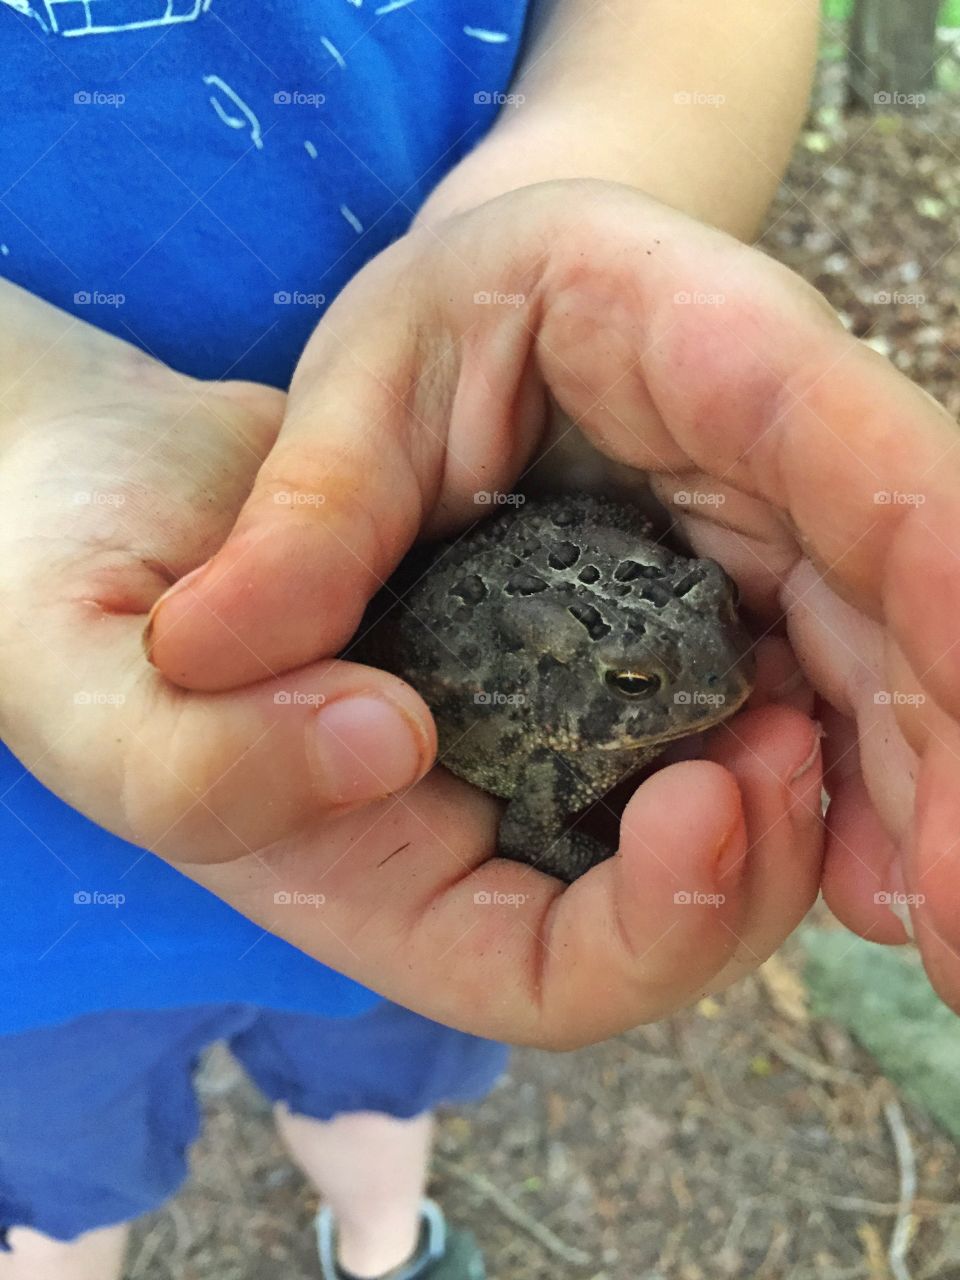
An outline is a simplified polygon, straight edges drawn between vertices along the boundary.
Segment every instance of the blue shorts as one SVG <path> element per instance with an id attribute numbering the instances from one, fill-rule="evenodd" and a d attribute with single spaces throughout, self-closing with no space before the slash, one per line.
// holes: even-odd
<path id="1" fill-rule="evenodd" d="M 506 1047 L 442 1026 L 385 1001 L 352 1020 L 275 1012 L 243 1004 L 145 1012 L 121 1011 L 87 1015 L 69 1023 L 0 1038 L 0 1235 L 14 1226 L 27 1226 L 64 1241 L 92 1229 L 129 1220 L 156 1208 L 173 1195 L 187 1174 L 186 1151 L 199 1132 L 200 1114 L 191 1076 L 204 1047 L 223 1039 L 265 1096 L 300 1114 L 325 1120 L 344 1112 L 375 1111 L 406 1119 L 443 1103 L 467 1103 L 484 1097 L 506 1065 Z"/>

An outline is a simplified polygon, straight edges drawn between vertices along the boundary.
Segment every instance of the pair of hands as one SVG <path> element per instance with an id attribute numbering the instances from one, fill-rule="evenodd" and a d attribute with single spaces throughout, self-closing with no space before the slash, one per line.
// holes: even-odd
<path id="1" fill-rule="evenodd" d="M 57 376 L 29 368 L 6 380 L 0 456 L 0 727 L 5 741 L 50 788 L 110 830 L 160 854 L 263 926 L 391 998 L 475 1033 L 558 1048 L 584 1043 L 663 1015 L 731 981 L 769 956 L 804 914 L 821 885 L 839 918 L 868 938 L 903 942 L 904 924 L 884 899 L 909 898 L 914 929 L 931 977 L 946 1000 L 960 1001 L 960 567 L 960 457 L 955 423 L 927 396 L 845 333 L 817 293 L 765 256 L 619 185 L 562 181 L 516 191 L 431 229 L 418 227 L 368 265 L 336 301 L 305 350 L 288 397 L 258 385 L 187 380 L 119 341 L 10 290 L 3 306 Z M 772 632 L 759 643 L 760 686 L 748 709 L 709 737 L 705 758 L 664 768 L 639 787 L 622 817 L 620 855 L 568 888 L 521 865 L 493 859 L 497 804 L 432 765 L 435 729 L 420 697 L 390 675 L 332 657 L 352 636 L 367 601 L 417 536 L 450 533 L 477 518 L 476 492 L 510 489 L 538 453 L 565 461 L 570 438 L 548 425 L 556 403 L 616 475 L 648 471 L 697 551 L 718 558 L 738 580 L 745 603 L 768 628 L 785 612 L 790 643 Z M 276 890 L 325 895 L 325 907 L 274 904 Z M 819 814 L 822 779 L 833 797 L 825 823 Z"/>

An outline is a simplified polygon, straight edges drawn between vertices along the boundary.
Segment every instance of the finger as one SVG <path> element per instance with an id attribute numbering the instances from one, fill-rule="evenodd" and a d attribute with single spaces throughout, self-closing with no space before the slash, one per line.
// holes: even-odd
<path id="1" fill-rule="evenodd" d="M 815 701 L 813 691 L 808 683 L 791 647 L 785 639 L 776 635 L 767 635 L 755 644 L 753 651 L 757 661 L 754 689 L 746 703 L 748 710 L 772 703 L 792 707 L 808 716 L 812 715 Z"/>
<path id="2" fill-rule="evenodd" d="M 908 896 L 904 885 L 898 849 L 883 825 L 871 802 L 861 777 L 853 775 L 839 780 L 833 786 L 827 818 L 828 834 L 822 887 L 826 903 L 841 922 L 854 932 L 871 941 L 899 945 L 909 939 L 911 929 Z"/>
<path id="3" fill-rule="evenodd" d="M 743 860 L 745 836 L 735 782 L 715 765 L 691 761 L 656 774 L 640 788 L 623 819 L 624 857 L 598 867 L 570 888 L 522 864 L 488 857 L 495 841 L 496 811 L 491 802 L 439 770 L 412 792 L 334 824 L 325 831 L 325 858 L 309 859 L 293 845 L 268 852 L 268 869 L 247 865 L 199 869 L 203 882 L 223 893 L 222 874 L 244 887 L 243 910 L 305 950 L 384 994 L 436 1019 L 488 1036 L 558 1048 L 595 1040 L 672 1008 L 679 996 L 688 997 L 729 954 L 736 938 L 720 918 L 736 910 L 729 884 L 721 891 L 718 878 L 729 865 Z M 324 894 L 324 911 L 275 911 L 271 902 L 278 883 L 293 894 Z"/>
<path id="4" fill-rule="evenodd" d="M 745 943 L 759 954 L 790 928 L 811 898 L 817 879 L 817 840 L 810 838 L 811 815 L 791 816 L 798 804 L 809 808 L 813 781 L 789 782 L 810 754 L 813 729 L 798 713 L 771 708 L 744 717 L 744 746 L 733 750 L 748 790 L 744 807 L 735 776 L 711 761 L 688 762 L 660 771 L 641 786 L 624 812 L 620 856 L 598 867 L 568 888 L 528 867 L 488 856 L 495 840 L 496 810 L 492 802 L 438 769 L 415 790 L 330 823 L 308 847 L 289 841 L 235 864 L 191 870 L 230 901 L 240 895 L 241 909 L 311 954 L 420 1012 L 480 1034 L 557 1048 L 589 1042 L 666 1013 L 696 997 Z M 752 886 L 748 824 L 760 826 L 761 858 L 777 865 L 781 881 L 775 893 L 773 866 Z M 755 753 L 771 733 L 786 743 L 770 774 Z M 282 911 L 272 904 L 278 888 L 284 897 Z M 321 911 L 308 904 L 323 896 Z"/>
<path id="5" fill-rule="evenodd" d="M 36 633 L 22 636 L 22 653 L 7 649 L 12 671 L 18 672 L 18 696 L 7 701 L 4 739 L 50 788 L 123 838 L 177 862 L 227 860 L 283 838 L 331 813 L 340 813 L 408 787 L 428 770 L 437 751 L 432 716 L 413 688 L 395 677 L 354 663 L 325 661 L 228 696 L 182 694 L 142 662 L 137 616 L 97 616 L 95 644 L 86 639 L 91 620 L 71 606 L 59 624 L 80 648 L 51 644 L 40 678 L 30 676 L 26 656 L 38 646 Z M 76 760 L 89 762 L 81 779 L 77 775 Z"/>
<path id="6" fill-rule="evenodd" d="M 710 736 L 708 750 L 710 758 L 731 772 L 740 788 L 749 841 L 740 891 L 742 903 L 737 929 L 737 946 L 724 968 L 710 983 L 710 990 L 723 989 L 766 960 L 802 920 L 816 898 L 819 889 L 823 849 L 821 741 L 818 726 L 804 713 L 781 706 L 771 705 L 739 717 Z"/>
<path id="7" fill-rule="evenodd" d="M 807 676 L 819 691 L 823 702 L 842 715 L 840 723 L 831 719 L 828 741 L 828 768 L 833 772 L 850 744 L 848 736 L 835 737 L 834 730 L 844 723 L 856 722 L 857 769 L 863 773 L 871 804 L 895 841 L 902 843 L 912 822 L 918 765 L 917 756 L 900 727 L 904 716 L 916 717 L 923 707 L 907 700 L 905 674 L 896 675 L 899 664 L 891 661 L 891 645 L 882 628 L 837 595 L 809 561 L 801 560 L 791 575 L 784 596 L 789 611 L 788 628 L 791 644 Z"/>
<path id="8" fill-rule="evenodd" d="M 960 833 L 960 791 L 956 785 L 959 744 L 955 739 L 933 744 L 924 752 L 918 787 L 916 832 L 903 860 L 907 891 L 918 897 L 919 903 L 913 913 L 917 938 L 931 981 L 943 999 L 960 1012 Z"/>

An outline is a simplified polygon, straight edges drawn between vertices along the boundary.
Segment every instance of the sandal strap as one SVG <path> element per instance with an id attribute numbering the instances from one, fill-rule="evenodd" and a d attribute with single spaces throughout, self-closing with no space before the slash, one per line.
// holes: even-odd
<path id="1" fill-rule="evenodd" d="M 447 1224 L 439 1204 L 425 1197 L 421 1202 L 421 1226 L 420 1237 L 423 1241 L 412 1258 L 386 1274 L 381 1280 L 414 1280 L 423 1275 L 427 1268 L 444 1255 L 447 1244 Z M 336 1233 L 334 1216 L 330 1206 L 323 1206 L 318 1213 L 315 1222 L 318 1253 L 325 1280 L 341 1280 L 344 1274 L 336 1260 Z"/>

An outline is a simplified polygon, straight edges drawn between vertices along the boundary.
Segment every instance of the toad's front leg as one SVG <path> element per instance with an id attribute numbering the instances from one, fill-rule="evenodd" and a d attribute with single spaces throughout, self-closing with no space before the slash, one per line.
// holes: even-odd
<path id="1" fill-rule="evenodd" d="M 499 829 L 498 850 L 502 857 L 523 862 L 569 883 L 616 852 L 614 848 L 584 831 L 568 828 L 569 819 L 605 793 L 630 771 L 630 764 L 614 751 L 605 756 L 595 752 L 581 759 L 565 757 L 546 747 L 538 747 L 526 758 L 515 792 L 504 813 Z"/>

